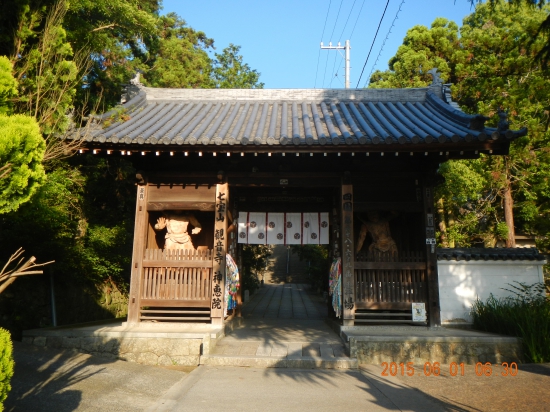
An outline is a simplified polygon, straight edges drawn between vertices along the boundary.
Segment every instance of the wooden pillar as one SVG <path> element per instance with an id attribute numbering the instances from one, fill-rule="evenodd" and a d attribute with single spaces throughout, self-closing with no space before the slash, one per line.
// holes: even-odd
<path id="1" fill-rule="evenodd" d="M 211 301 L 211 314 L 212 324 L 222 325 L 224 320 L 225 298 L 224 300 L 225 292 L 226 259 L 228 236 L 227 232 L 228 214 L 228 202 L 229 196 L 227 183 L 222 184 L 217 184 L 216 189 L 215 221 L 213 275 Z"/>
<path id="2" fill-rule="evenodd" d="M 433 195 L 433 186 L 428 182 L 424 182 L 423 195 L 424 216 L 426 240 L 426 257 L 427 269 L 426 269 L 428 293 L 426 308 L 428 319 L 428 325 L 431 327 L 440 326 L 441 322 L 440 317 L 440 310 L 439 287 L 437 264 L 436 245 L 434 219 L 434 213 L 435 207 Z"/>
<path id="3" fill-rule="evenodd" d="M 148 224 L 147 202 L 147 195 L 148 189 L 146 184 L 141 184 L 137 186 L 137 194 L 135 220 L 131 274 L 129 299 L 128 308 L 128 323 L 133 324 L 139 322 L 140 308 L 141 285 L 142 273 L 142 266 L 146 245 L 147 228 Z"/>
<path id="4" fill-rule="evenodd" d="M 343 326 L 354 324 L 355 313 L 354 266 L 354 248 L 353 225 L 353 186 L 350 184 L 343 184 L 341 196 L 341 213 L 342 261 L 342 270 Z"/>

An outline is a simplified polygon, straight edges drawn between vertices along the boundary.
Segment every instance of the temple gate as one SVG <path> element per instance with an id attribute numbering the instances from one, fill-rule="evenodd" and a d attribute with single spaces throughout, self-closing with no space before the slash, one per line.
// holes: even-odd
<path id="1" fill-rule="evenodd" d="M 227 253 L 239 262 L 239 227 L 250 233 L 250 221 L 242 216 L 243 212 L 265 214 L 324 213 L 331 257 L 342 259 L 342 324 L 347 325 L 370 323 L 411 322 L 412 304 L 425 305 L 428 326 L 440 324 L 433 193 L 439 164 L 449 159 L 475 158 L 481 154 L 507 154 L 511 140 L 525 134 L 527 130 L 511 131 L 501 121 L 499 129 L 485 127 L 485 117 L 464 114 L 449 98 L 450 94 L 437 78 L 430 87 L 418 89 L 352 90 L 228 90 L 156 89 L 135 85 L 128 88 L 123 119 L 117 110 L 95 117 L 90 127 L 73 137 L 83 141 L 83 150 L 101 156 L 129 156 L 138 170 L 135 230 L 130 289 L 129 322 L 154 321 L 210 322 L 221 325 L 226 315 L 224 300 Z M 287 231 L 274 234 L 286 237 Z"/>

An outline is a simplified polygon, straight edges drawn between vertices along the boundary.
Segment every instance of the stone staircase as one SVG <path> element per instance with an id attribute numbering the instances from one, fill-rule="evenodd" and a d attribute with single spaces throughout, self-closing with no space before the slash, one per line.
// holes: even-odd
<path id="1" fill-rule="evenodd" d="M 272 254 L 268 260 L 268 266 L 264 276 L 264 282 L 267 283 L 309 283 L 307 276 L 308 262 L 304 261 L 300 261 L 298 255 L 289 252 L 286 246 L 282 245 L 274 245 Z"/>
<path id="2" fill-rule="evenodd" d="M 315 342 L 279 342 L 268 343 L 261 341 L 238 341 L 222 339 L 209 355 L 201 355 L 200 364 L 222 366 L 234 366 L 264 368 L 340 369 L 358 369 L 357 359 L 351 358 L 346 354 L 344 344 L 340 342 L 327 343 Z"/>

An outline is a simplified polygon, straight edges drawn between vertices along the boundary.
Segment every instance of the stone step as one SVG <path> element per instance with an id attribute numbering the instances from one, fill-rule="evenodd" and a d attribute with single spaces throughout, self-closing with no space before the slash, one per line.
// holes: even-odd
<path id="1" fill-rule="evenodd" d="M 262 368 L 284 368 L 307 369 L 358 369 L 358 360 L 346 357 L 335 357 L 323 356 L 319 357 L 311 356 L 290 357 L 262 356 L 237 356 L 215 355 L 203 355 L 200 359 L 200 365 L 221 366 L 232 366 Z"/>

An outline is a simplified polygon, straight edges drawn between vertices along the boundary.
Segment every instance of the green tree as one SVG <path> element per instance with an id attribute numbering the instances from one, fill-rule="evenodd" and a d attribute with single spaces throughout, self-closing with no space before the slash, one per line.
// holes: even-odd
<path id="1" fill-rule="evenodd" d="M 426 72 L 435 67 L 441 73 L 441 77 L 444 82 L 455 82 L 454 73 L 456 64 L 462 60 L 464 53 L 460 46 L 459 31 L 456 23 L 443 18 L 436 18 L 430 28 L 420 25 L 414 27 L 408 30 L 402 44 L 398 49 L 396 55 L 391 58 L 388 64 L 389 71 L 376 71 L 371 77 L 369 87 L 388 88 L 425 87 L 432 82 L 431 75 Z"/>
<path id="2" fill-rule="evenodd" d="M 548 239 L 549 193 L 548 171 L 550 163 L 548 147 L 548 131 L 550 108 L 550 71 L 535 58 L 544 45 L 545 39 L 535 35 L 548 14 L 547 10 L 535 10 L 525 4 L 512 9 L 505 4 L 498 3 L 493 6 L 479 3 L 474 13 L 465 18 L 458 37 L 451 36 L 454 42 L 451 48 L 447 41 L 427 45 L 428 41 L 419 40 L 438 37 L 429 33 L 436 28 L 440 31 L 445 22 L 438 18 L 430 30 L 416 27 L 410 30 L 403 45 L 393 59 L 391 69 L 372 78 L 371 87 L 402 87 L 407 85 L 424 86 L 430 84 L 428 79 L 421 83 L 421 76 L 434 66 L 440 69 L 448 67 L 450 71 L 444 79 L 454 82 L 452 89 L 453 97 L 466 112 L 482 114 L 489 117 L 488 125 L 497 126 L 501 109 L 508 113 L 509 128 L 529 127 L 529 135 L 512 142 L 509 156 L 500 157 L 484 156 L 474 161 L 449 161 L 439 171 L 448 181 L 440 189 L 441 198 L 438 203 L 442 244 L 463 246 L 482 241 L 491 247 L 498 238 L 507 240 L 508 246 L 513 246 L 513 236 L 515 228 Z M 426 62 L 422 68 L 417 68 L 416 61 Z"/>
<path id="3" fill-rule="evenodd" d="M 0 214 L 16 210 L 23 203 L 27 202 L 44 179 L 44 170 L 42 164 L 45 148 L 45 144 L 36 121 L 31 117 L 24 115 L 11 115 L 11 102 L 17 94 L 17 82 L 11 74 L 11 64 L 7 58 L 0 56 Z"/>
<path id="4" fill-rule="evenodd" d="M 547 14 L 546 18 L 540 23 L 536 32 L 532 35 L 530 44 L 542 38 L 546 39 L 543 45 L 537 51 L 536 58 L 544 64 L 548 63 L 550 59 L 550 14 Z M 538 8 L 540 10 L 544 9 L 549 2 L 545 0 L 489 0 L 489 4 L 493 8 L 499 5 L 504 5 L 511 8 L 516 9 L 523 7 L 528 7 L 532 9 Z M 483 0 L 470 0 L 470 4 L 482 3 Z"/>
<path id="5" fill-rule="evenodd" d="M 186 25 L 186 22 L 173 12 L 161 17 L 157 21 L 158 36 L 151 40 L 148 48 L 151 59 L 145 77 L 145 83 L 154 87 L 181 88 L 208 88 L 212 86 L 210 75 L 212 64 L 207 51 L 213 47 L 213 40 L 207 37 L 203 32 L 194 30 Z"/>
<path id="6" fill-rule="evenodd" d="M 12 74 L 12 67 L 11 63 L 8 58 L 4 56 L 0 56 L 0 114 L 10 114 L 12 111 L 12 100 L 17 94 L 17 82 Z"/>
<path id="7" fill-rule="evenodd" d="M 16 115 L 8 116 L 0 114 L 0 214 L 17 210 L 20 205 L 28 201 L 39 186 L 44 180 L 45 175 L 42 161 L 45 149 L 45 144 L 36 121 L 31 117 L 23 115 Z"/>
<path id="8" fill-rule="evenodd" d="M 8 394 L 11 389 L 10 381 L 13 375 L 14 364 L 12 352 L 13 348 L 10 333 L 4 329 L 0 327 L 0 411 L 3 411 L 3 403 L 7 397 Z"/>
<path id="9" fill-rule="evenodd" d="M 243 63 L 243 56 L 239 55 L 240 47 L 233 44 L 231 44 L 223 50 L 221 54 L 215 53 L 214 66 L 212 76 L 215 88 L 234 88 L 238 89 L 259 88 L 264 88 L 264 83 L 259 82 L 260 73 L 251 69 L 247 63 Z"/>

